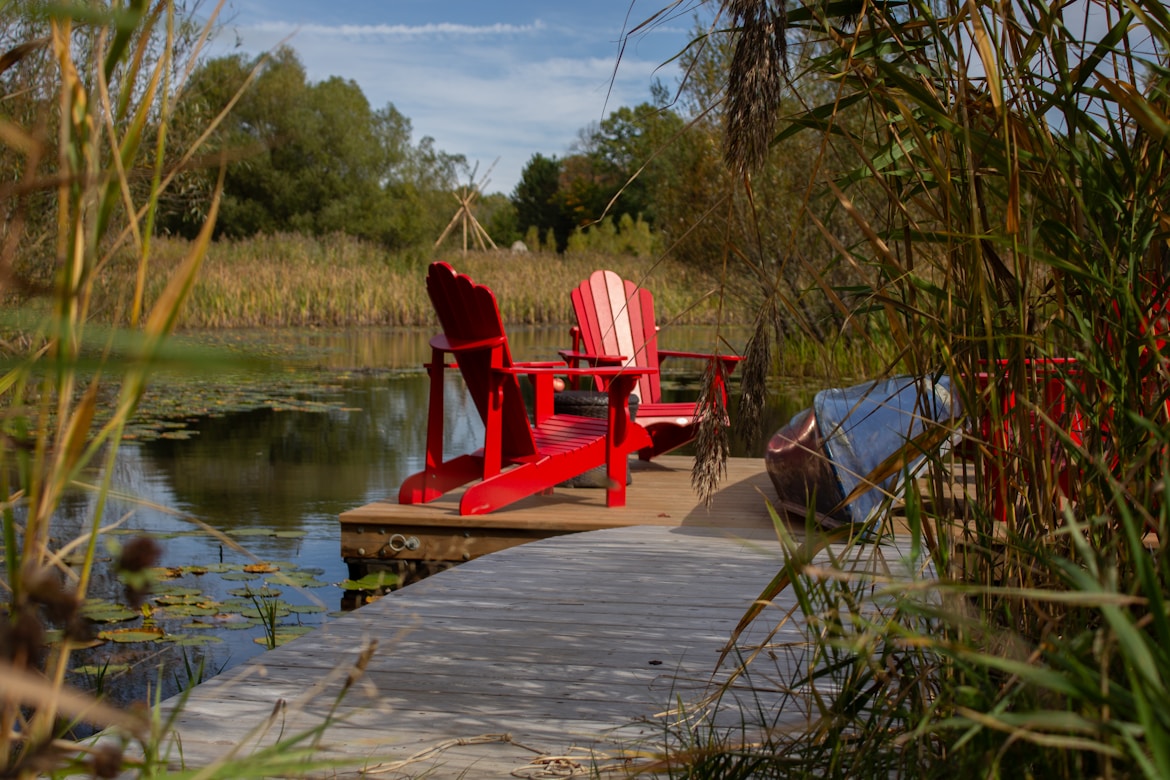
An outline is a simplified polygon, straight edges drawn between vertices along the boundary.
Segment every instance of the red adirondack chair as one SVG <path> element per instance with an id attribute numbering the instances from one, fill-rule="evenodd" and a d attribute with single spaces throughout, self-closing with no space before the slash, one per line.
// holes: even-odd
<path id="1" fill-rule="evenodd" d="M 666 358 L 688 358 L 719 362 L 720 371 L 716 379 L 726 407 L 726 390 L 723 379 L 732 372 L 740 357 L 659 349 L 652 293 L 608 270 L 597 270 L 572 291 L 571 297 L 578 324 L 572 329 L 573 349 L 559 352 L 570 365 L 621 366 L 628 368 L 657 369 Z M 699 411 L 696 402 L 663 402 L 658 370 L 642 374 L 635 391 L 639 398 L 636 419 L 649 433 L 652 443 L 638 452 L 641 460 L 649 460 L 692 441 L 696 435 Z"/>
<path id="2" fill-rule="evenodd" d="M 444 332 L 431 338 L 430 386 L 425 469 L 407 478 L 399 490 L 400 504 L 426 503 L 470 482 L 460 501 L 460 515 L 485 514 L 533 494 L 551 491 L 554 485 L 605 464 L 608 478 L 607 507 L 624 507 L 628 454 L 650 444 L 650 438 L 643 428 L 629 419 L 629 396 L 639 378 L 655 370 L 612 367 L 571 368 L 559 363 L 513 363 L 496 300 L 491 290 L 454 271 L 447 263 L 435 262 L 429 268 L 426 287 Z M 443 459 L 444 375 L 447 368 L 459 369 L 485 426 L 484 446 L 475 452 Z M 608 413 L 606 419 L 553 413 L 553 379 L 556 375 L 599 376 L 608 381 Z M 534 385 L 534 421 L 530 421 L 521 392 L 519 377 L 528 376 Z M 456 364 L 445 362 L 448 354 L 454 357 Z"/>

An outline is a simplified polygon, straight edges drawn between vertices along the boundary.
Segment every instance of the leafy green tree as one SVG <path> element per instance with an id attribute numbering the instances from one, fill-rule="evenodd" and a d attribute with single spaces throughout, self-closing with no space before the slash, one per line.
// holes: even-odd
<path id="1" fill-rule="evenodd" d="M 343 232 L 397 249 L 420 243 L 437 232 L 438 209 L 446 210 L 444 196 L 454 185 L 461 158 L 434 149 L 433 140 L 425 137 L 417 147 L 411 144 L 411 122 L 391 105 L 374 111 L 355 81 L 335 77 L 311 84 L 295 51 L 285 46 L 253 62 L 236 55 L 213 59 L 201 65 L 193 76 L 187 111 L 201 119 L 219 112 L 243 89 L 243 94 L 214 141 L 227 164 L 218 235 L 237 237 L 263 232 L 294 231 L 312 234 Z M 187 212 L 180 203 L 165 226 L 176 232 L 189 234 Z"/>

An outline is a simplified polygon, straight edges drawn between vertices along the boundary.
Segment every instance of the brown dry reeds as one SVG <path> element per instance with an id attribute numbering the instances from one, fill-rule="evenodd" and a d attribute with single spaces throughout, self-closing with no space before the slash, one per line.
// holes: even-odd
<path id="1" fill-rule="evenodd" d="M 320 237 L 283 234 L 213 243 L 178 327 L 188 329 L 319 326 L 324 327 L 405 326 L 434 325 L 434 316 L 425 292 L 425 263 L 411 256 L 393 255 L 369 243 L 343 235 Z M 565 256 L 538 252 L 519 254 L 501 251 L 441 256 L 495 291 L 506 322 L 517 324 L 567 324 L 573 318 L 568 292 L 597 268 L 610 268 L 627 278 L 638 279 L 653 291 L 662 324 L 711 324 L 718 318 L 717 299 L 711 294 L 710 283 L 694 270 L 660 259 L 578 252 Z M 137 267 L 131 258 L 123 258 L 102 279 L 95 295 L 98 316 L 115 318 Z M 187 242 L 171 239 L 158 240 L 144 296 L 148 303 L 155 300 L 165 280 L 188 248 Z M 724 322 L 738 321 L 724 313 Z"/>

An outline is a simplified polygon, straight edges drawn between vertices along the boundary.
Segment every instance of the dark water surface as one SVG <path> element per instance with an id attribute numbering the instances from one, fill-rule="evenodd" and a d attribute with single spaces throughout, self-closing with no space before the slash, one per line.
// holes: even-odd
<path id="1" fill-rule="evenodd" d="M 289 631 L 317 626 L 340 611 L 344 592 L 339 585 L 349 575 L 339 556 L 338 514 L 362 504 L 394 497 L 403 478 L 422 467 L 428 382 L 420 365 L 429 358 L 428 331 L 363 330 L 233 334 L 235 346 L 254 344 L 270 353 L 278 340 L 291 363 L 306 363 L 317 379 L 296 392 L 301 399 L 314 402 L 312 409 L 284 403 L 187 419 L 178 436 L 123 443 L 112 476 L 115 490 L 124 495 L 106 507 L 105 522 L 123 521 L 110 540 L 117 545 L 127 532 L 148 532 L 159 540 L 163 553 L 160 589 L 147 603 L 148 615 L 97 626 L 107 630 L 155 625 L 169 634 L 169 641 L 108 643 L 76 654 L 76 682 L 84 687 L 99 687 L 115 700 L 141 698 L 147 685 L 166 696 L 178 690 L 202 663 L 206 678 L 264 651 L 267 631 L 256 619 L 264 607 L 280 604 L 278 623 Z M 445 425 L 449 451 L 469 451 L 478 447 L 483 428 L 455 373 L 445 389 L 449 413 Z M 551 361 L 567 339 L 563 329 L 512 329 L 509 334 L 515 359 Z M 776 393 L 764 424 L 765 434 L 777 429 L 806 404 L 811 393 Z M 695 397 L 699 366 L 679 363 L 680 372 L 663 376 L 667 400 Z M 81 493 L 62 508 L 58 535 L 88 524 L 97 500 Z M 707 351 L 710 347 L 709 329 L 678 329 L 662 346 Z M 102 563 L 92 591 L 113 601 L 121 590 L 107 564 Z M 750 445 L 734 443 L 733 455 L 762 456 L 767 437 Z M 293 587 L 273 573 L 244 571 L 247 565 L 291 574 L 302 586 Z M 262 388 L 273 376 L 260 374 L 250 380 Z M 219 538 L 202 527 L 203 523 L 225 535 Z"/>

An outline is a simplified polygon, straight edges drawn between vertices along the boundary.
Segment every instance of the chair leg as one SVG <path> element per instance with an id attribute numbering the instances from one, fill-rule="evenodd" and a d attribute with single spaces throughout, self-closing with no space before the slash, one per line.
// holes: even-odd
<path id="1" fill-rule="evenodd" d="M 481 478 L 483 474 L 483 458 L 476 455 L 464 455 L 441 464 L 436 468 L 429 468 L 411 475 L 403 482 L 399 492 L 399 504 L 427 503 L 458 487 Z"/>

